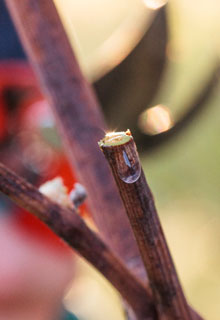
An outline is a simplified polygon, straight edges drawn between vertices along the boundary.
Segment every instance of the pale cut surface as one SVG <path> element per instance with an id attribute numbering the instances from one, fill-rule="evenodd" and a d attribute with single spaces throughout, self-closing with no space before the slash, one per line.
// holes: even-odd
<path id="1" fill-rule="evenodd" d="M 112 132 L 106 133 L 105 137 L 99 143 L 99 145 L 100 147 L 105 146 L 112 146 L 121 145 L 127 143 L 132 137 L 130 130 L 128 129 L 129 130 L 118 132 Z"/>

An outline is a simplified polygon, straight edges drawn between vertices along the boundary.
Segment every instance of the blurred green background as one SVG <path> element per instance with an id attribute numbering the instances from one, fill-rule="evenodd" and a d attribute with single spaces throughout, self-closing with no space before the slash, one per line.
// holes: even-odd
<path id="1" fill-rule="evenodd" d="M 220 112 L 219 108 L 220 92 L 217 87 L 207 106 L 185 131 L 177 137 L 150 154 L 142 153 L 142 161 L 147 178 L 155 196 L 157 206 L 175 262 L 187 296 L 190 302 L 206 319 L 219 320 L 220 316 L 220 306 L 219 302 L 220 292 L 220 252 L 219 248 L 220 240 L 220 199 L 219 195 L 220 187 L 220 150 L 219 145 L 220 131 L 219 120 Z M 167 65 L 161 87 L 152 105 L 163 104 L 167 106 L 173 114 L 181 110 L 199 91 L 213 69 L 214 64 L 219 54 L 220 2 L 216 0 L 171 0 L 168 5 L 169 31 L 169 39 L 167 51 Z M 95 53 L 98 47 L 119 27 L 126 21 L 138 21 L 138 17 L 149 14 L 146 3 L 140 0 L 55 0 L 64 19 L 68 33 L 73 44 L 76 49 L 84 71 L 90 79 L 94 70 Z M 123 319 L 120 308 L 117 301 L 117 297 L 113 296 L 113 303 L 109 305 L 109 296 L 112 296 L 112 289 L 89 267 L 79 259 L 75 284 L 68 294 L 65 302 L 86 320 L 103 319 L 103 313 L 105 319 Z M 97 310 L 97 302 L 103 307 L 103 311 Z"/>

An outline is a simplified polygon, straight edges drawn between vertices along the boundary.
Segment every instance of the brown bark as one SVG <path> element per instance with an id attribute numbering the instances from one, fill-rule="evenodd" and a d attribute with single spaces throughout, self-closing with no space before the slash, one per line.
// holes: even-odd
<path id="1" fill-rule="evenodd" d="M 105 276 L 120 293 L 123 297 L 133 309 L 136 315 L 139 320 L 148 319 L 156 319 L 156 316 L 153 304 L 148 301 L 149 294 L 146 287 L 136 278 L 112 252 L 104 242 L 89 228 L 78 214 L 75 209 L 64 208 L 52 201 L 41 193 L 33 186 L 17 175 L 8 169 L 2 164 L 0 164 L 0 190 L 17 204 L 32 213 L 51 228 L 54 232 L 66 242 Z"/>
<path id="2" fill-rule="evenodd" d="M 139 247 L 140 252 L 148 274 L 156 305 L 160 314 L 171 320 L 176 319 L 189 320 L 194 318 L 188 305 L 182 290 L 165 238 L 155 206 L 153 196 L 147 183 L 142 169 L 134 140 L 129 131 L 125 133 L 115 133 L 108 135 L 100 142 L 100 146 L 111 168 L 132 227 Z"/>
<path id="3" fill-rule="evenodd" d="M 146 278 L 142 262 L 127 218 L 109 169 L 98 149 L 97 142 L 102 137 L 106 127 L 96 98 L 93 91 L 82 74 L 77 61 L 65 32 L 59 16 L 52 0 L 5 0 L 27 53 L 37 73 L 43 90 L 55 113 L 59 129 L 64 140 L 67 152 L 72 166 L 80 181 L 85 187 L 88 192 L 88 203 L 90 211 L 102 235 L 108 243 L 120 256 L 130 269 Z"/>

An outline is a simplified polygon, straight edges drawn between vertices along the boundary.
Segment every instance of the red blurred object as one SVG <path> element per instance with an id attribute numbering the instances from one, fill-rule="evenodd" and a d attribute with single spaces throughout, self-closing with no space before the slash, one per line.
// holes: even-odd
<path id="1" fill-rule="evenodd" d="M 8 106 L 4 94 L 7 90 L 11 90 L 34 91 L 35 98 L 39 100 L 44 99 L 37 86 L 37 82 L 33 72 L 29 65 L 26 62 L 9 60 L 10 61 L 6 61 L 0 62 L 0 142 L 7 137 L 8 132 L 7 131 L 11 120 L 12 112 Z M 13 108 L 13 113 L 15 111 Z"/>
<path id="2" fill-rule="evenodd" d="M 67 254 L 71 253 L 71 251 L 67 244 L 66 244 L 57 236 L 43 223 L 38 219 L 27 211 L 16 208 L 15 211 L 15 218 L 14 222 L 15 222 L 17 228 L 29 236 L 29 237 L 37 239 L 37 241 L 42 243 L 48 247 L 52 250 L 56 250 L 58 252 L 62 253 L 62 254 L 66 252 Z"/>
<path id="3" fill-rule="evenodd" d="M 22 89 L 26 87 L 35 87 L 38 92 L 40 92 L 38 88 L 36 79 L 32 69 L 27 62 L 15 60 L 8 60 L 0 62 L 0 90 L 4 89 L 6 87 L 13 87 L 22 88 Z"/>
<path id="4" fill-rule="evenodd" d="M 38 178 L 34 181 L 38 186 L 47 180 L 57 176 L 61 176 L 70 191 L 76 181 L 69 164 L 61 148 L 52 146 L 44 138 L 42 132 L 44 128 L 45 124 L 50 126 L 54 131 L 53 120 L 53 116 L 48 105 L 40 91 L 34 74 L 31 68 L 26 62 L 8 61 L 0 63 L 0 150 L 4 142 L 10 143 L 14 138 L 18 139 L 19 146 L 22 156 L 27 154 L 27 162 L 34 161 L 28 165 L 37 168 Z M 32 237 L 36 237 L 45 244 L 58 250 L 69 250 L 65 244 L 46 226 L 29 213 L 14 207 L 14 211 L 16 219 L 17 226 L 22 229 Z M 9 90 L 23 93 L 16 101 L 16 105 L 12 107 L 8 105 L 8 103 L 5 98 L 5 92 Z M 18 172 L 24 164 L 21 159 L 19 164 L 19 168 L 15 167 Z M 45 170 L 40 170 L 42 165 Z M 82 211 L 86 211 L 85 205 Z"/>
<path id="5" fill-rule="evenodd" d="M 7 115 L 6 108 L 3 97 L 1 90 L 0 92 L 0 141 L 4 139 L 6 134 Z"/>

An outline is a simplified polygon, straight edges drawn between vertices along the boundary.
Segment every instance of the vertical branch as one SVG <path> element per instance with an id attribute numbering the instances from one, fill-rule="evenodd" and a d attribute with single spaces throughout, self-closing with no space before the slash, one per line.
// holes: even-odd
<path id="1" fill-rule="evenodd" d="M 110 246 L 118 253 L 128 266 L 137 274 L 146 277 L 141 259 L 129 224 L 122 204 L 108 167 L 98 149 L 97 142 L 101 138 L 106 127 L 97 101 L 93 91 L 82 74 L 54 4 L 52 0 L 6 0 L 9 9 L 27 53 L 39 77 L 41 86 L 55 113 L 59 129 L 64 141 L 71 164 L 78 175 L 79 180 L 86 188 L 88 192 L 88 203 L 90 211 L 100 231 Z"/>
<path id="2" fill-rule="evenodd" d="M 100 142 L 100 146 L 106 158 L 109 163 L 120 192 L 121 197 L 123 201 L 132 227 L 147 271 L 157 307 L 159 308 L 160 314 L 164 314 L 170 320 L 177 319 L 188 320 L 193 318 L 191 312 L 184 295 L 167 245 L 155 206 L 153 197 L 145 178 L 139 159 L 134 140 L 129 131 L 116 133 L 107 134 L 104 139 Z"/>

